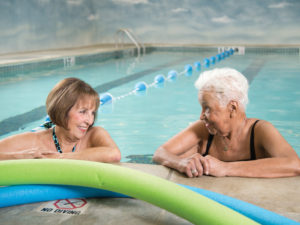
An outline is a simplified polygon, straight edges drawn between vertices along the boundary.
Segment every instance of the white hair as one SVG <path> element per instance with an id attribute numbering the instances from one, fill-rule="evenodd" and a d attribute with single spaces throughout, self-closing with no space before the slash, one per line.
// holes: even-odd
<path id="1" fill-rule="evenodd" d="M 225 106 L 232 100 L 237 101 L 244 111 L 248 102 L 248 82 L 245 76 L 236 70 L 231 68 L 218 68 L 201 73 L 199 77 L 195 83 L 195 87 L 199 90 L 199 95 L 202 99 L 202 92 L 206 90 L 215 92 L 216 96 L 219 101 L 220 105 Z"/>

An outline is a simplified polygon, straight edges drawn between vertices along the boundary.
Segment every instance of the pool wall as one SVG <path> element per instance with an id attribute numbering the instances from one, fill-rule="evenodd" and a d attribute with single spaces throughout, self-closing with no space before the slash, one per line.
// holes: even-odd
<path id="1" fill-rule="evenodd" d="M 60 68 L 67 68 L 75 65 L 81 65 L 86 63 L 101 62 L 115 58 L 120 58 L 132 54 L 137 50 L 134 49 L 129 49 L 125 50 L 118 50 L 82 55 L 72 55 L 58 58 L 54 58 L 46 60 L 35 60 L 31 62 L 21 63 L 15 62 L 8 65 L 0 65 L 0 82 L 5 78 L 11 77 L 20 72 L 25 73 L 34 71 L 47 70 L 55 69 Z"/>

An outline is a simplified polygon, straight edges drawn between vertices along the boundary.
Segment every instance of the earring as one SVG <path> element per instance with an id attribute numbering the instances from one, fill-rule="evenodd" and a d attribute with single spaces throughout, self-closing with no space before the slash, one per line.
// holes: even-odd
<path id="1" fill-rule="evenodd" d="M 230 112 L 230 118 L 234 117 L 233 116 L 232 113 L 233 115 L 233 109 L 231 109 Z"/>

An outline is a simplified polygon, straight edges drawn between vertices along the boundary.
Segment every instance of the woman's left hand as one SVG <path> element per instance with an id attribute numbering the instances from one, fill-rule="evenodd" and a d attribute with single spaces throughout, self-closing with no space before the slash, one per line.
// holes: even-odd
<path id="1" fill-rule="evenodd" d="M 227 163 L 220 160 L 212 156 L 208 155 L 206 156 L 205 157 L 206 161 L 208 165 L 208 174 L 205 175 L 209 175 L 217 177 L 222 177 L 226 176 Z"/>
<path id="2" fill-rule="evenodd" d="M 57 152 L 49 151 L 44 151 L 40 153 L 42 156 L 42 158 L 54 159 L 58 159 L 61 158 L 62 154 Z"/>

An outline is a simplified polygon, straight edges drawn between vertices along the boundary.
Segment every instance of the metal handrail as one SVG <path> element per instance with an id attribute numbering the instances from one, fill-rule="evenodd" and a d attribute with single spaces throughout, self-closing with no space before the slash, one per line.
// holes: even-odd
<path id="1" fill-rule="evenodd" d="M 147 53 L 146 52 L 146 48 L 144 44 L 138 40 L 138 38 L 132 33 L 131 33 L 134 39 L 139 43 L 143 50 L 143 54 Z"/>
<path id="2" fill-rule="evenodd" d="M 140 56 L 141 48 L 143 49 L 143 54 L 145 54 L 146 50 L 145 45 L 139 42 L 136 37 L 129 29 L 123 28 L 117 31 L 115 35 L 115 45 L 117 49 L 119 45 L 119 35 L 122 34 L 126 34 L 129 38 L 135 45 L 137 49 L 138 58 Z M 123 48 L 124 41 L 124 38 L 122 35 L 122 41 L 121 43 Z"/>

